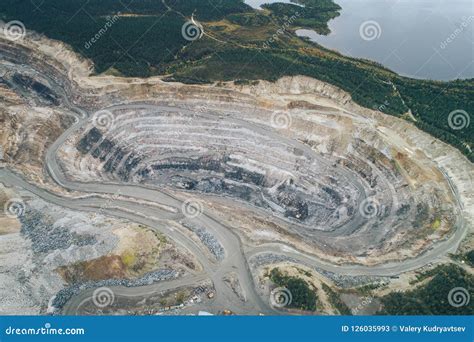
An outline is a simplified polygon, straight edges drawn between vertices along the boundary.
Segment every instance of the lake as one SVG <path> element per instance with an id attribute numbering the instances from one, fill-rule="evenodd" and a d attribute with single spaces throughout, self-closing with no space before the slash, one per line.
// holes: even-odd
<path id="1" fill-rule="evenodd" d="M 458 78 L 474 78 L 474 0 L 334 0 L 342 7 L 341 15 L 329 22 L 330 34 L 326 36 L 318 34 L 311 30 L 297 30 L 298 35 L 308 37 L 324 47 L 338 51 L 344 55 L 373 60 L 402 75 L 418 78 L 441 80 L 450 80 Z M 274 2 L 290 2 L 288 1 L 268 1 L 250 0 L 245 2 L 256 8 L 263 3 Z"/>

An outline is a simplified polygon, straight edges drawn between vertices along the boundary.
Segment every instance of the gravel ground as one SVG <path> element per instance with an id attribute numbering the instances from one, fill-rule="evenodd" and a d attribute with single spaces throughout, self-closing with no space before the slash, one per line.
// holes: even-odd
<path id="1" fill-rule="evenodd" d="M 341 288 L 351 288 L 361 286 L 372 283 L 379 282 L 383 282 L 388 281 L 388 277 L 364 276 L 353 276 L 341 275 L 326 271 L 320 268 L 313 267 L 293 258 L 282 255 L 279 255 L 271 253 L 263 253 L 255 256 L 250 260 L 250 262 L 253 268 L 257 268 L 263 266 L 284 262 L 288 262 L 303 265 L 310 268 L 326 277 L 335 283 L 335 285 Z"/>
<path id="2" fill-rule="evenodd" d="M 204 228 L 191 223 L 182 223 L 182 225 L 197 235 L 201 241 L 216 258 L 219 261 L 223 260 L 225 255 L 224 249 L 217 239 L 210 233 Z"/>
<path id="3" fill-rule="evenodd" d="M 32 248 L 35 253 L 47 253 L 59 249 L 66 249 L 74 245 L 78 247 L 95 244 L 97 241 L 95 237 L 89 234 L 85 234 L 81 235 L 71 231 L 63 226 L 56 226 L 50 223 L 52 219 L 37 210 L 28 208 L 25 213 L 20 219 L 22 225 L 21 232 L 26 237 L 31 240 Z"/>
<path id="4" fill-rule="evenodd" d="M 142 277 L 137 279 L 110 279 L 98 281 L 91 281 L 83 283 L 75 284 L 65 288 L 58 292 L 52 302 L 52 306 L 56 309 L 60 309 L 75 295 L 84 290 L 93 288 L 121 286 L 130 287 L 136 287 L 148 285 L 161 281 L 177 278 L 180 274 L 177 271 L 169 269 L 162 269 L 157 271 L 149 272 Z"/>

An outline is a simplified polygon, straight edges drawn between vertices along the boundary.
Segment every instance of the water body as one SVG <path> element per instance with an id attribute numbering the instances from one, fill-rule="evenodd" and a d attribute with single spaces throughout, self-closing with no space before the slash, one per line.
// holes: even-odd
<path id="1" fill-rule="evenodd" d="M 342 7 L 341 15 L 328 23 L 332 33 L 326 36 L 318 34 L 311 30 L 297 30 L 298 35 L 307 37 L 325 47 L 336 50 L 345 55 L 373 60 L 400 74 L 415 78 L 442 80 L 451 80 L 459 78 L 474 78 L 474 0 L 335 0 Z"/>

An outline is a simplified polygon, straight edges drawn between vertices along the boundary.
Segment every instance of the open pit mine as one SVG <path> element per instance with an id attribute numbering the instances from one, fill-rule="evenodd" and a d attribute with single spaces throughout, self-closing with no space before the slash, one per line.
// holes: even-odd
<path id="1" fill-rule="evenodd" d="M 289 313 L 274 301 L 268 270 L 277 266 L 290 272 L 301 273 L 317 288 L 326 286 L 334 290 L 370 284 L 409 286 L 402 276 L 433 266 L 455 253 L 472 231 L 474 212 L 473 165 L 455 149 L 418 130 L 413 123 L 356 105 L 346 93 L 320 81 L 305 77 L 285 77 L 273 83 L 262 81 L 243 86 L 228 82 L 205 85 L 188 85 L 163 81 L 158 77 L 146 79 L 93 75 L 91 63 L 77 56 L 63 44 L 32 33 L 17 43 L 0 37 L 1 205 L 5 209 L 0 219 L 0 294 L 3 314 L 29 313 L 34 314 L 194 314 L 201 310 L 213 313 L 272 314 Z M 318 313 L 339 313 L 321 293 Z"/>

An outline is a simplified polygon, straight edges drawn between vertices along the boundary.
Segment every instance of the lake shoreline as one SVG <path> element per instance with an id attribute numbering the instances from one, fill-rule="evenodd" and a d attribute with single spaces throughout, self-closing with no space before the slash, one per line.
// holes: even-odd
<path id="1" fill-rule="evenodd" d="M 356 4 L 351 0 L 337 0 L 336 3 L 342 7 L 341 15 L 327 23 L 331 32 L 327 35 L 318 34 L 313 30 L 303 28 L 295 31 L 296 35 L 306 38 L 324 48 L 352 58 L 374 61 L 401 76 L 420 80 L 449 81 L 460 79 L 474 79 L 474 51 L 470 54 L 466 52 L 474 34 L 474 10 L 469 15 L 469 0 L 454 0 L 454 5 L 437 0 L 428 3 L 423 0 L 393 2 L 386 0 L 361 0 L 369 5 Z M 397 24 L 398 17 L 407 17 L 406 22 Z M 450 8 L 445 17 L 444 7 Z"/>

